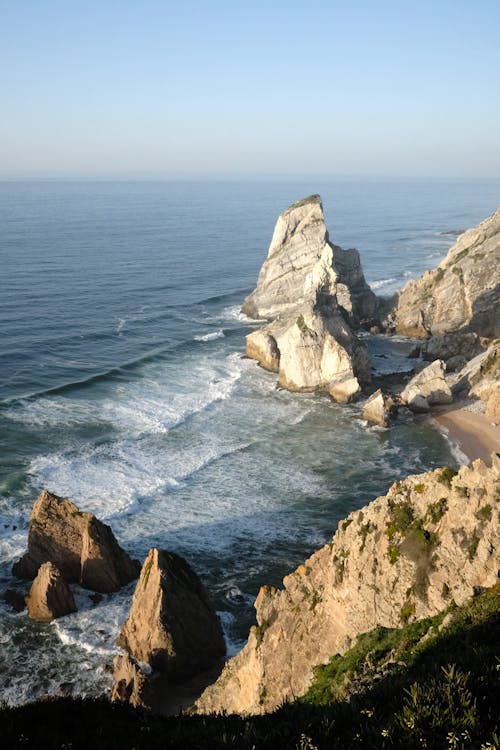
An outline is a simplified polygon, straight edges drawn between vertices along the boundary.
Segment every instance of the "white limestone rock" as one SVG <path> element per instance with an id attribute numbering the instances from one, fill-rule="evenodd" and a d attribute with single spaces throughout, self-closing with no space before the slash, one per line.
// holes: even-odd
<path id="1" fill-rule="evenodd" d="M 440 360 L 436 360 L 414 376 L 402 392 L 401 397 L 402 402 L 407 404 L 409 408 L 415 411 L 426 411 L 430 405 L 447 404 L 453 401 L 451 390 L 446 380 L 444 363 Z"/>

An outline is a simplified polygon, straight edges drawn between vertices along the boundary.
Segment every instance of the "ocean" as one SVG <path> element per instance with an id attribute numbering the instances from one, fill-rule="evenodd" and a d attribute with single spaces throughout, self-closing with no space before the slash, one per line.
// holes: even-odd
<path id="1" fill-rule="evenodd" d="M 376 293 L 388 295 L 439 262 L 460 232 L 482 220 L 500 206 L 500 182 L 351 181 L 232 182 L 2 182 L 0 188 L 0 594 L 18 585 L 11 577 L 11 565 L 25 551 L 31 507 L 42 488 L 67 497 L 111 525 L 121 545 L 142 561 L 152 545 L 184 555 L 205 582 L 222 620 L 230 654 L 239 650 L 253 621 L 253 602 L 261 584 L 274 584 L 332 536 L 339 519 L 382 493 L 399 477 L 459 461 L 460 456 L 443 434 L 424 420 L 402 420 L 389 430 L 367 426 L 357 418 L 357 406 L 340 406 L 317 394 L 293 394 L 277 389 L 275 377 L 243 357 L 245 337 L 257 324 L 240 313 L 241 302 L 255 285 L 278 214 L 291 203 L 313 192 L 321 193 L 332 242 L 359 249 L 366 278 Z M 0 698 L 13 704 L 50 694 L 109 695 L 116 635 L 128 611 L 134 584 L 96 604 L 75 586 L 79 612 L 50 624 L 39 624 L 13 612 L 0 598 Z M 399 337 L 366 336 L 377 372 L 409 369 L 411 342 Z"/>

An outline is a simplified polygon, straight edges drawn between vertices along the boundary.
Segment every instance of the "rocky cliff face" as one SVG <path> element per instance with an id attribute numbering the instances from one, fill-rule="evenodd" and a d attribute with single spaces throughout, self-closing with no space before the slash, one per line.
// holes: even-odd
<path id="1" fill-rule="evenodd" d="M 47 561 L 54 563 L 59 569 L 67 582 L 76 582 L 87 588 L 103 593 L 113 592 L 137 577 L 139 570 L 138 566 L 119 545 L 110 527 L 98 520 L 93 514 L 81 512 L 70 500 L 58 497 L 44 490 L 39 496 L 33 508 L 28 539 L 28 551 L 13 567 L 13 574 L 21 578 L 31 579 L 35 577 L 40 566 Z"/>
<path id="2" fill-rule="evenodd" d="M 169 686 L 182 684 L 205 671 L 220 666 L 225 653 L 225 644 L 219 620 L 198 577 L 184 559 L 173 553 L 152 548 L 145 561 L 135 591 L 129 616 L 123 625 L 117 643 L 127 652 L 115 660 L 113 700 L 127 700 L 134 705 L 144 705 L 164 712 L 169 702 Z"/>
<path id="3" fill-rule="evenodd" d="M 459 330 L 474 332 L 489 338 L 500 336 L 500 209 L 495 214 L 460 236 L 445 258 L 436 269 L 425 273 L 419 280 L 409 282 L 397 296 L 386 321 L 387 326 L 404 335 L 422 338 Z"/>
<path id="4" fill-rule="evenodd" d="M 458 474 L 450 469 L 439 469 L 395 483 L 386 494 L 341 522 L 333 539 L 284 580 L 283 590 L 264 586 L 256 599 L 257 625 L 251 629 L 247 644 L 239 654 L 228 662 L 218 680 L 206 690 L 196 704 L 198 712 L 231 712 L 254 714 L 272 710 L 286 700 L 302 695 L 311 683 L 313 666 L 325 662 L 335 653 L 344 653 L 356 636 L 377 626 L 396 627 L 410 621 L 438 613 L 453 600 L 459 604 L 483 587 L 493 586 L 498 580 L 500 564 L 500 459 L 494 455 L 490 470 L 479 459 L 470 467 L 462 467 Z"/>
<path id="5" fill-rule="evenodd" d="M 366 347 L 355 336 L 352 327 L 373 322 L 377 308 L 377 299 L 364 279 L 357 250 L 343 250 L 329 242 L 320 196 L 313 195 L 292 205 L 278 218 L 267 257 L 260 272 L 257 287 L 243 303 L 242 310 L 252 317 L 271 321 L 262 329 L 247 336 L 246 353 L 267 369 L 278 373 L 280 385 L 291 390 L 329 390 L 335 385 L 356 377 L 362 385 L 370 380 L 370 363 Z"/>
<path id="6" fill-rule="evenodd" d="M 29 594 L 26 598 L 29 617 L 38 621 L 47 622 L 76 611 L 76 606 L 72 593 L 58 568 L 52 562 L 47 562 L 40 566 L 38 573 L 31 587 Z"/>

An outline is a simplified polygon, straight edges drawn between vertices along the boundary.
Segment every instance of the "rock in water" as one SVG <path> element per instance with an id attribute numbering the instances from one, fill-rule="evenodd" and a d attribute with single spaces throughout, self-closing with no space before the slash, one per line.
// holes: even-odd
<path id="1" fill-rule="evenodd" d="M 13 574 L 18 577 L 31 579 L 35 577 L 41 564 L 50 561 L 58 567 L 67 582 L 79 582 L 83 587 L 104 593 L 116 592 L 120 587 L 137 578 L 139 567 L 118 544 L 109 526 L 105 525 L 92 514 L 82 512 L 68 499 L 58 497 L 44 490 L 38 498 L 33 508 L 28 539 L 28 551 L 13 567 Z"/>
<path id="2" fill-rule="evenodd" d="M 251 628 L 247 644 L 236 656 L 228 661 L 217 681 L 207 688 L 195 705 L 199 713 L 218 712 L 256 714 L 272 711 L 285 701 L 294 699 L 306 692 L 312 680 L 314 666 L 327 662 L 334 654 L 345 653 L 358 635 L 379 626 L 393 628 L 443 611 L 453 600 L 460 606 L 480 587 L 489 587 L 497 583 L 500 564 L 500 459 L 493 454 L 491 470 L 480 459 L 456 472 L 447 468 L 410 477 L 393 485 L 388 493 L 341 521 L 332 540 L 284 579 L 282 589 L 264 585 L 255 601 L 257 625 Z"/>
<path id="3" fill-rule="evenodd" d="M 342 309 L 347 318 L 355 325 L 371 321 L 376 315 L 377 299 L 364 279 L 358 252 L 354 249 L 345 250 L 330 243 L 324 219 L 322 203 L 319 195 L 313 195 L 292 205 L 281 214 L 277 220 L 267 257 L 260 271 L 256 289 L 243 301 L 242 310 L 251 317 L 271 320 L 281 317 L 307 303 L 316 303 L 319 294 L 325 299 L 332 298 Z"/>
<path id="4" fill-rule="evenodd" d="M 392 413 L 394 410 L 394 402 L 390 395 L 383 393 L 381 389 L 377 389 L 367 400 L 363 408 L 362 417 L 370 423 L 378 425 L 382 427 L 389 427 Z"/>
<path id="5" fill-rule="evenodd" d="M 386 321 L 386 325 L 401 334 L 423 338 L 461 330 L 473 332 L 488 338 L 500 337 L 500 209 L 495 214 L 460 236 L 445 258 L 436 269 L 426 272 L 418 281 L 410 281 L 396 297 Z"/>
<path id="6" fill-rule="evenodd" d="M 377 299 L 365 281 L 356 250 L 343 250 L 329 242 L 320 196 L 314 195 L 291 206 L 278 219 L 267 257 L 260 272 L 257 287 L 243 303 L 242 310 L 253 317 L 271 321 L 262 329 L 247 336 L 246 353 L 267 369 L 278 373 L 280 385 L 290 390 L 323 390 L 329 392 L 338 384 L 351 381 L 348 388 L 338 390 L 339 400 L 352 400 L 360 389 L 360 385 L 370 381 L 370 363 L 366 346 L 357 339 L 350 327 L 373 323 L 377 313 Z"/>
<path id="7" fill-rule="evenodd" d="M 51 562 L 47 562 L 41 565 L 26 600 L 29 617 L 37 621 L 47 622 L 76 611 L 76 607 L 73 595 L 59 569 Z"/>
<path id="8" fill-rule="evenodd" d="M 168 696 L 169 686 L 182 684 L 205 671 L 220 667 L 225 653 L 225 644 L 219 620 L 198 577 L 183 558 L 173 553 L 152 548 L 148 554 L 137 584 L 129 616 L 123 625 L 117 643 L 128 653 L 115 659 L 113 700 L 128 700 L 135 705 L 153 706 L 161 710 L 163 694 Z M 147 665 L 146 669 L 141 668 L 141 664 Z"/>

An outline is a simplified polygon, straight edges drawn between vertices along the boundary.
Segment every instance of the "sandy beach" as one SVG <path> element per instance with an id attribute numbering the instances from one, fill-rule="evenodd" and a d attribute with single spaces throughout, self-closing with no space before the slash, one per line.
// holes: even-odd
<path id="1" fill-rule="evenodd" d="M 480 458 L 491 466 L 491 453 L 496 452 L 500 453 L 500 424 L 493 423 L 482 414 L 465 408 L 457 408 L 455 405 L 432 415 L 440 425 L 447 429 L 449 438 L 458 445 L 461 451 L 467 456 L 470 461 Z"/>

